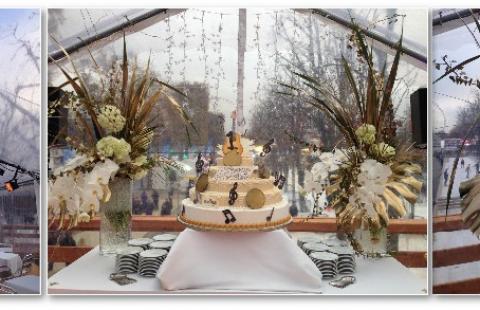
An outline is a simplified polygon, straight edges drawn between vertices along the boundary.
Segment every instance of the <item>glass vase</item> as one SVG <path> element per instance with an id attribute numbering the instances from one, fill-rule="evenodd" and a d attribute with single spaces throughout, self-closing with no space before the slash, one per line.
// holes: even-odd
<path id="1" fill-rule="evenodd" d="M 100 255 L 115 255 L 117 251 L 128 246 L 128 240 L 130 239 L 131 229 L 132 205 L 132 180 L 125 178 L 115 178 L 110 184 L 111 196 L 109 201 L 101 204 L 100 244 Z"/>
<path id="2" fill-rule="evenodd" d="M 387 254 L 388 239 L 387 232 L 386 228 L 382 228 L 372 231 L 366 227 L 362 228 L 356 229 L 353 235 L 356 247 L 358 251 L 369 256 L 375 256 L 379 254 Z"/>

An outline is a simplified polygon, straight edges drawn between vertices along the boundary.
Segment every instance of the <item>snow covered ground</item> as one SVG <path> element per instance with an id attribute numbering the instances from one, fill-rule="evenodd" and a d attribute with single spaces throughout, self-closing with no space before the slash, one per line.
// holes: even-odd
<path id="1" fill-rule="evenodd" d="M 480 278 L 480 261 L 463 263 L 440 267 L 434 267 L 432 272 L 434 285 L 438 285 L 472 279 Z M 455 231 L 433 232 L 433 247 L 434 251 L 439 251 L 465 247 L 480 244 L 480 241 L 468 230 L 459 230 Z M 475 165 L 477 161 L 476 157 L 472 156 L 463 157 L 465 164 L 462 169 L 459 161 L 452 191 L 452 198 L 455 202 L 449 207 L 449 215 L 453 214 L 457 214 L 461 211 L 458 203 L 459 197 L 459 189 L 460 183 L 476 175 L 476 169 Z M 441 199 L 445 200 L 447 195 L 448 185 L 444 185 L 444 179 L 443 172 L 448 168 L 449 179 L 453 165 L 454 158 L 449 158 L 445 160 L 441 176 L 441 180 L 438 185 L 437 203 L 435 210 L 435 215 L 444 215 L 445 209 L 445 201 L 438 201 Z M 467 178 L 467 168 L 470 164 L 470 173 Z"/>
<path id="2" fill-rule="evenodd" d="M 475 164 L 477 163 L 477 159 L 473 156 L 463 157 L 465 164 L 464 168 L 462 168 L 459 161 L 456 173 L 452 193 L 452 198 L 459 197 L 459 193 L 458 188 L 459 190 L 460 183 L 468 179 L 467 176 L 467 168 L 470 164 L 470 173 L 469 177 L 471 178 L 476 175 L 476 169 Z M 454 157 L 451 158 L 446 158 L 443 166 L 442 175 L 442 179 L 439 183 L 439 187 L 438 191 L 437 198 L 438 199 L 446 198 L 447 196 L 448 182 L 447 185 L 444 184 L 443 173 L 447 168 L 449 174 L 448 178 L 450 179 L 451 172 L 453 167 Z"/>

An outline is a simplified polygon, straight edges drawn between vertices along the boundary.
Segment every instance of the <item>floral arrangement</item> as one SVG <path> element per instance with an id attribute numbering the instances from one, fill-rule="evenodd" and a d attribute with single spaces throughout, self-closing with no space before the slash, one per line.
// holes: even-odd
<path id="1" fill-rule="evenodd" d="M 81 74 L 68 54 L 59 44 L 77 77 L 73 77 L 58 63 L 52 59 L 68 81 L 62 85 L 73 89 L 63 104 L 74 117 L 75 125 L 63 130 L 70 133 L 65 140 L 75 152 L 75 157 L 53 172 L 49 182 L 49 197 L 48 201 L 49 217 L 52 221 L 59 220 L 59 229 L 75 227 L 79 222 L 89 221 L 99 211 L 100 202 L 108 202 L 111 196 L 109 185 L 115 178 L 127 178 L 131 180 L 138 180 L 144 177 L 152 167 L 174 168 L 181 169 L 180 165 L 158 155 L 154 156 L 148 154 L 148 150 L 158 126 L 151 115 L 154 108 L 162 99 L 176 111 L 186 124 L 187 134 L 190 126 L 194 128 L 188 116 L 172 95 L 172 92 L 182 93 L 171 86 L 162 82 L 153 76 L 150 71 L 150 59 L 144 70 L 138 69 L 135 63 L 132 67 L 128 62 L 126 44 L 124 36 L 123 58 L 120 63 L 114 62 L 108 72 L 104 72 L 91 57 L 96 67 L 85 76 Z"/>
<path id="2" fill-rule="evenodd" d="M 342 101 L 333 90 L 326 87 L 320 82 L 308 76 L 294 72 L 306 88 L 283 84 L 288 90 L 281 94 L 297 97 L 323 112 L 344 135 L 344 148 L 336 150 L 335 155 L 331 153 L 321 153 L 319 162 L 312 167 L 314 181 L 328 176 L 329 182 L 326 192 L 329 203 L 335 210 L 339 227 L 353 238 L 353 231 L 361 227 L 368 228 L 373 236 L 388 225 L 390 217 L 403 217 L 407 211 L 406 202 L 415 203 L 418 194 L 422 187 L 422 182 L 417 178 L 421 173 L 421 167 L 416 162 L 416 154 L 410 146 L 406 146 L 397 140 L 394 108 L 391 99 L 400 59 L 402 38 L 398 42 L 395 55 L 389 71 L 385 64 L 383 72 L 374 68 L 380 67 L 374 61 L 372 49 L 368 45 L 362 29 L 355 24 L 350 38 L 349 49 L 355 50 L 357 59 L 365 68 L 365 76 L 355 73 L 343 55 L 341 61 L 350 92 L 350 97 Z"/>

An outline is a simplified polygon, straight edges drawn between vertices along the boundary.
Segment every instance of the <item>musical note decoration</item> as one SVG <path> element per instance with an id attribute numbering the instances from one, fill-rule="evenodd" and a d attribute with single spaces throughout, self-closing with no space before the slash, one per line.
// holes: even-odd
<path id="1" fill-rule="evenodd" d="M 266 155 L 272 151 L 272 146 L 274 142 L 274 140 L 273 138 L 267 142 L 262 148 L 262 152 L 260 154 L 261 157 L 265 157 Z"/>
<path id="2" fill-rule="evenodd" d="M 197 158 L 197 160 L 195 164 L 197 174 L 201 173 L 205 164 L 204 159 L 203 161 L 201 152 L 199 152 Z"/>
<path id="3" fill-rule="evenodd" d="M 236 192 L 238 185 L 238 184 L 236 181 L 233 185 L 233 186 L 229 192 L 229 199 L 228 201 L 229 205 L 233 205 L 238 198 L 238 193 Z"/>
<path id="4" fill-rule="evenodd" d="M 286 178 L 278 172 L 275 172 L 274 179 L 275 177 L 275 180 L 273 184 L 281 190 L 281 188 L 282 190 L 286 181 Z"/>
<path id="5" fill-rule="evenodd" d="M 225 224 L 227 224 L 234 223 L 236 220 L 235 216 L 233 214 L 230 209 L 226 209 L 221 212 L 224 214 L 225 218 Z"/>
<path id="6" fill-rule="evenodd" d="M 269 222 L 272 220 L 273 215 L 275 208 L 272 208 L 270 215 L 266 217 L 266 221 Z"/>

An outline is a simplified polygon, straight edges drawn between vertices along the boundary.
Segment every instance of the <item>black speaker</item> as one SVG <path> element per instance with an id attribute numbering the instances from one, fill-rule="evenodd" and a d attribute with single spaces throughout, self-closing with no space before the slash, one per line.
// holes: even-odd
<path id="1" fill-rule="evenodd" d="M 410 99 L 411 113 L 412 135 L 412 139 L 415 146 L 422 147 L 426 147 L 427 143 L 427 88 L 421 88 L 411 94 Z"/>
<path id="2" fill-rule="evenodd" d="M 61 110 L 64 108 L 56 108 L 53 113 L 49 114 L 48 121 L 48 145 L 52 145 L 60 131 L 61 121 L 60 122 L 61 116 Z M 52 87 L 48 86 L 48 97 L 49 107 L 50 109 L 50 104 L 59 101 L 66 93 L 61 89 L 56 87 Z"/>

